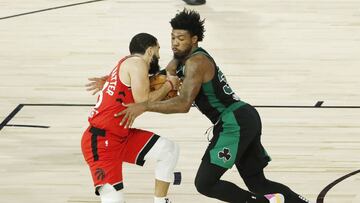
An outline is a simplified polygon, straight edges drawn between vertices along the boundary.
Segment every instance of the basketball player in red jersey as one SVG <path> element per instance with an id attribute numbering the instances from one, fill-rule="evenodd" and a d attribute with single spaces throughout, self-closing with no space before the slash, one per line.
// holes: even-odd
<path id="1" fill-rule="evenodd" d="M 157 164 L 155 171 L 155 192 L 154 203 L 168 203 L 167 194 L 170 182 L 173 180 L 173 172 L 178 159 L 179 153 L 178 145 L 167 139 L 148 131 L 132 128 L 124 128 L 119 125 L 122 118 L 115 118 L 114 114 L 126 108 L 121 103 L 137 103 L 147 101 L 155 101 L 160 100 L 166 96 L 169 91 L 178 86 L 178 78 L 170 75 L 167 82 L 160 89 L 150 92 L 148 74 L 159 71 L 158 61 L 159 57 L 159 45 L 155 37 L 146 33 L 141 33 L 134 36 L 131 41 L 129 47 L 131 55 L 121 59 L 117 65 L 107 77 L 105 84 L 100 92 L 97 103 L 91 112 L 88 120 L 90 125 L 83 134 L 81 145 L 83 154 L 86 161 L 89 166 L 94 183 L 95 189 L 95 193 L 100 196 L 102 203 L 124 203 L 124 199 L 122 191 L 123 187 L 123 181 L 122 166 L 123 162 L 135 164 L 142 166 L 149 159 L 156 160 Z"/>

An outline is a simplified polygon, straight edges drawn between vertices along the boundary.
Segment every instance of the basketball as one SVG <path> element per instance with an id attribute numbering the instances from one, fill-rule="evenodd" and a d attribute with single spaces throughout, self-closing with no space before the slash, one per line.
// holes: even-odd
<path id="1" fill-rule="evenodd" d="M 166 75 L 159 74 L 155 74 L 157 75 L 154 75 L 149 78 L 150 80 L 150 91 L 153 91 L 159 89 L 167 80 L 167 79 Z M 178 95 L 178 91 L 176 90 L 171 90 L 165 97 L 165 98 L 161 100 L 166 100 L 177 96 Z"/>

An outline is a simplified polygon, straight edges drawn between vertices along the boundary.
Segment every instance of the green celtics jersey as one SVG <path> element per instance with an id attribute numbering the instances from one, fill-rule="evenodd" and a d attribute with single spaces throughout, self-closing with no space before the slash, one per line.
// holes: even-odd
<path id="1" fill-rule="evenodd" d="M 193 52 L 191 56 L 197 54 L 202 54 L 208 57 L 214 63 L 215 67 L 215 74 L 213 78 L 209 81 L 202 84 L 200 91 L 195 99 L 194 104 L 199 110 L 209 118 L 212 123 L 216 123 L 223 112 L 231 105 L 240 101 L 240 98 L 236 95 L 227 82 L 225 76 L 216 64 L 213 58 L 203 49 L 199 47 Z M 180 65 L 177 69 L 177 75 L 181 78 L 185 77 L 185 65 Z"/>

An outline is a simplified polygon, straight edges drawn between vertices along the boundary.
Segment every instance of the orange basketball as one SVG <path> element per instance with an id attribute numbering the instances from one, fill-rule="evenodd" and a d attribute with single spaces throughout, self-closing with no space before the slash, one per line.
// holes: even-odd
<path id="1" fill-rule="evenodd" d="M 166 75 L 158 74 L 156 75 L 154 75 L 149 78 L 150 80 L 150 91 L 153 91 L 159 89 L 166 81 L 167 80 Z M 166 96 L 163 100 L 166 100 L 177 96 L 178 94 L 177 90 L 171 90 Z"/>

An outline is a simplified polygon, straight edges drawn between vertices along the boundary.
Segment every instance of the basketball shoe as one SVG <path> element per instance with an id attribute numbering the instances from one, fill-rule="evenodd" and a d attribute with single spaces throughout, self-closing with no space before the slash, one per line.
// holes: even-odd
<path id="1" fill-rule="evenodd" d="M 283 195 L 279 193 L 274 193 L 276 194 L 270 194 L 264 195 L 269 201 L 269 203 L 283 203 L 285 202 L 284 197 Z"/>

